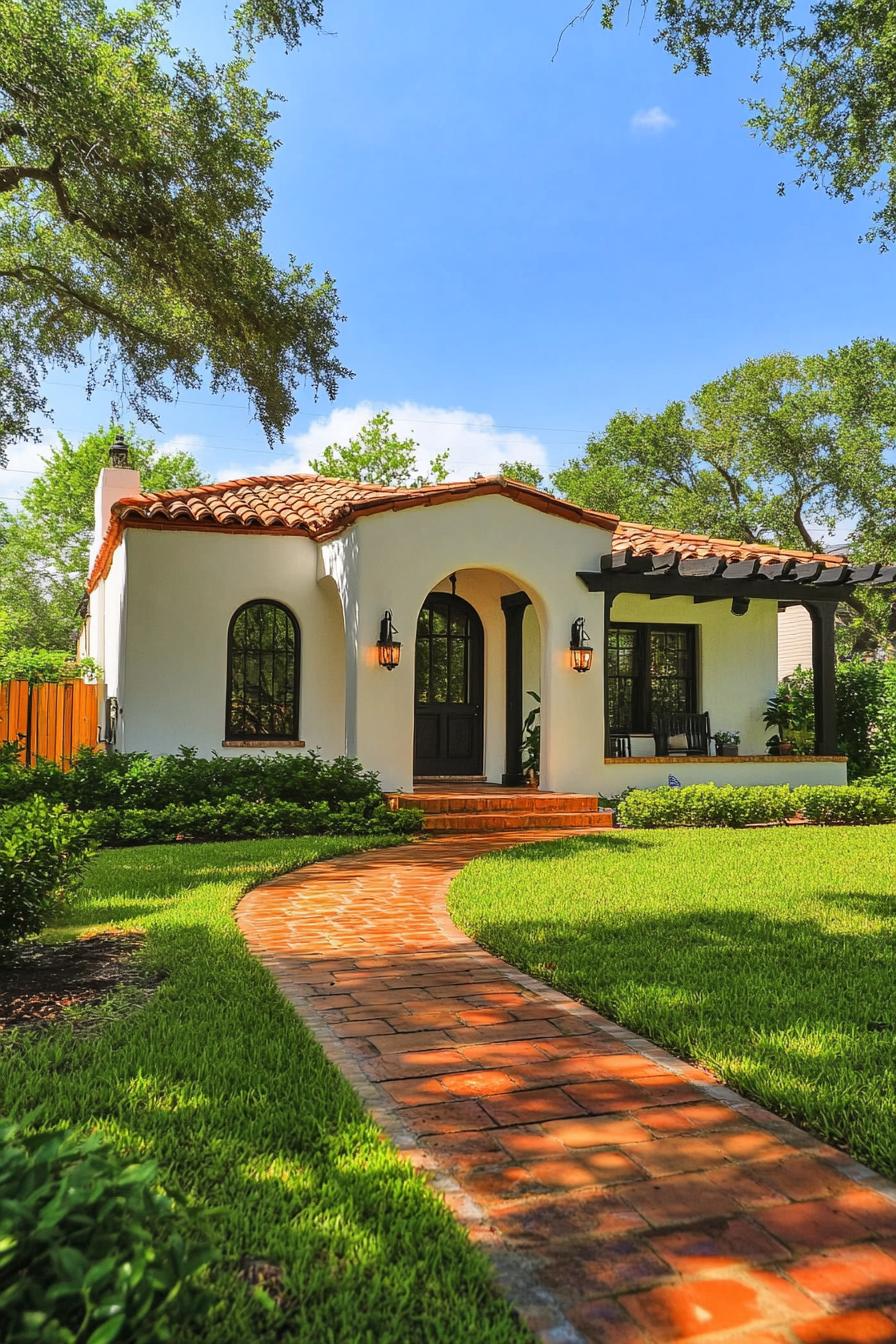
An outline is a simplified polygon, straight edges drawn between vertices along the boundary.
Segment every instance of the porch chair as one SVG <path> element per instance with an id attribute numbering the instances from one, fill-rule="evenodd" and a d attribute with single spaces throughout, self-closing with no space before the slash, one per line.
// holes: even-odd
<path id="1" fill-rule="evenodd" d="M 632 754 L 632 747 L 631 738 L 628 733 L 616 732 L 611 732 L 609 736 L 610 740 L 610 755 L 614 758 L 629 758 Z"/>
<path id="2" fill-rule="evenodd" d="M 709 713 L 684 713 L 680 712 L 656 716 L 653 723 L 658 755 L 695 755 L 708 756 L 711 735 Z M 675 739 L 679 739 L 672 746 L 671 741 Z"/>

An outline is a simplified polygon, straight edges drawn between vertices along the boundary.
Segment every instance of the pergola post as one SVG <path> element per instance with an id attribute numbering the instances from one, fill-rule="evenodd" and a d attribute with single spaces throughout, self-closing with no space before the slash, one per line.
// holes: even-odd
<path id="1" fill-rule="evenodd" d="M 812 648 L 815 727 L 815 755 L 837 755 L 838 738 L 836 698 L 835 602 L 816 603 L 804 602 L 812 622 Z"/>
<path id="2" fill-rule="evenodd" d="M 523 708 L 523 620 L 526 607 L 531 604 L 528 595 L 522 592 L 502 596 L 501 603 L 505 619 L 505 658 L 506 678 L 505 701 L 505 771 L 502 781 L 503 785 L 516 786 L 523 783 L 522 756 Z"/>

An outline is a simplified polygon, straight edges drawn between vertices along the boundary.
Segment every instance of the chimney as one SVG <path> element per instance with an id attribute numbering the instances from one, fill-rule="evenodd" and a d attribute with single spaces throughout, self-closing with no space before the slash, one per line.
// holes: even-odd
<path id="1" fill-rule="evenodd" d="M 101 469 L 95 492 L 95 528 L 91 551 L 91 564 L 98 553 L 110 521 L 112 507 L 118 500 L 139 494 L 141 486 L 139 472 L 130 466 L 129 449 L 120 431 L 109 450 L 109 464 Z"/>

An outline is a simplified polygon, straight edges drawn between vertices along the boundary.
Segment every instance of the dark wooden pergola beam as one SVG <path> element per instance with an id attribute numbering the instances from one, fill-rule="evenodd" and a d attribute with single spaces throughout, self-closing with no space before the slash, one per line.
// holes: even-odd
<path id="1" fill-rule="evenodd" d="M 854 585 L 844 583 L 817 588 L 809 583 L 789 579 L 729 578 L 691 578 L 679 571 L 648 573 L 632 573 L 624 571 L 578 571 L 577 575 L 587 589 L 592 592 L 691 597 L 712 600 L 737 596 L 766 600 L 801 601 L 809 599 L 839 603 Z"/>
<path id="2" fill-rule="evenodd" d="M 730 600 L 733 611 L 744 610 L 751 599 L 774 601 L 783 606 L 804 605 L 812 621 L 813 681 L 816 755 L 836 755 L 837 746 L 835 615 L 838 604 L 860 586 L 878 588 L 896 583 L 896 565 L 824 565 L 820 562 L 789 559 L 760 563 L 757 559 L 727 563 L 720 557 L 682 557 L 674 551 L 654 556 L 635 556 L 631 549 L 601 558 L 599 571 L 578 571 L 578 577 L 589 591 L 606 594 L 605 623 L 608 628 L 613 598 L 622 593 L 645 595 L 652 600 L 689 596 L 695 604 Z"/>

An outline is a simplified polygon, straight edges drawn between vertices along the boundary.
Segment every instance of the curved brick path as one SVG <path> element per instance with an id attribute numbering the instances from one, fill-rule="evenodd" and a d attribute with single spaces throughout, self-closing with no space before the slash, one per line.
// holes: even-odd
<path id="1" fill-rule="evenodd" d="M 628 1344 L 698 1338 L 702 1343 L 813 1344 L 896 1341 L 896 1189 L 876 1175 L 648 1043 L 488 954 L 455 928 L 444 909 L 448 881 L 471 857 L 515 843 L 558 838 L 545 832 L 447 838 L 321 862 L 255 889 L 244 898 L 236 916 L 251 949 L 271 969 L 281 988 L 397 1146 L 423 1169 L 495 1262 L 501 1284 L 539 1338 L 557 1344 L 583 1340 Z"/>

